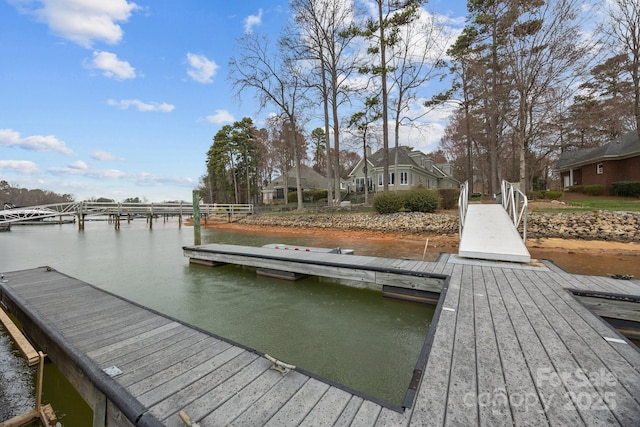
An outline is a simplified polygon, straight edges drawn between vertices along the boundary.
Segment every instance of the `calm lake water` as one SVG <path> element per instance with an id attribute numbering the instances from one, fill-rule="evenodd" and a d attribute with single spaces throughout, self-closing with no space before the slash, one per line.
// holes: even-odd
<path id="1" fill-rule="evenodd" d="M 254 269 L 235 266 L 216 267 L 190 266 L 182 251 L 182 246 L 193 244 L 193 227 L 179 227 L 176 218 L 166 222 L 157 220 L 151 231 L 144 220 L 137 219 L 129 223 L 123 222 L 118 232 L 106 221 L 88 221 L 84 232 L 78 232 L 76 224 L 37 226 L 14 226 L 10 232 L 0 233 L 0 271 L 14 271 L 48 265 L 64 273 L 232 340 L 272 355 L 284 361 L 397 405 L 401 403 L 433 315 L 434 307 L 384 298 L 378 290 L 352 287 L 353 283 L 312 277 L 294 282 L 257 277 Z M 45 401 L 52 403 L 64 426 L 84 426 L 91 418 L 91 413 L 70 387 L 49 363 L 45 375 Z M 282 243 L 294 245 L 314 245 L 302 236 L 276 237 L 206 229 L 202 234 L 202 243 L 226 243 L 259 246 L 269 243 Z M 18 368 L 0 378 L 6 389 L 13 390 L 11 376 L 23 375 Z M 3 339 L 6 358 L 17 357 Z M 30 401 L 20 403 L 16 397 L 9 396 L 16 405 L 29 407 Z M 371 250 L 355 247 L 356 254 L 371 254 Z M 6 360 L 0 352 L 0 364 Z M 0 387 L 0 394 L 9 394 Z"/>

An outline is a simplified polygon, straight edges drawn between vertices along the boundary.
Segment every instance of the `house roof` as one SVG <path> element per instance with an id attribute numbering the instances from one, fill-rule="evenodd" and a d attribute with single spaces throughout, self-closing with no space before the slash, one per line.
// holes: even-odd
<path id="1" fill-rule="evenodd" d="M 557 163 L 556 167 L 559 171 L 594 163 L 598 161 L 620 159 L 629 157 L 640 156 L 640 141 L 636 132 L 629 132 L 614 141 L 600 147 L 585 149 L 572 150 L 562 153 Z"/>
<path id="2" fill-rule="evenodd" d="M 398 146 L 398 164 L 402 165 L 419 166 L 415 161 L 409 154 L 411 151 L 409 147 L 403 146 Z M 383 156 L 383 151 L 384 150 L 380 149 L 368 157 L 369 162 L 371 163 L 374 168 L 380 168 L 384 167 Z M 395 163 L 395 154 L 397 148 L 393 147 L 389 149 L 389 164 Z"/>
<path id="3" fill-rule="evenodd" d="M 438 178 L 453 178 L 448 175 L 439 167 L 434 163 L 429 171 L 415 161 L 421 156 L 423 156 L 428 159 L 430 157 L 419 151 L 414 151 L 410 148 L 406 146 L 398 146 L 398 165 L 404 167 L 414 167 L 427 172 Z M 367 157 L 367 160 L 373 169 L 381 169 L 384 167 L 383 154 L 383 150 L 381 149 Z M 396 148 L 392 146 L 389 150 L 389 162 L 390 168 L 395 162 L 395 158 Z M 353 176 L 354 172 L 358 170 L 363 160 L 361 160 L 354 168 L 349 175 Z M 418 153 L 420 156 L 416 156 Z"/>
<path id="4" fill-rule="evenodd" d="M 301 165 L 300 171 L 301 179 L 301 185 L 303 189 L 322 189 L 327 187 L 327 178 L 326 178 L 311 168 L 305 165 Z M 265 188 L 266 190 L 284 187 L 284 176 L 282 175 L 277 177 Z M 294 167 L 288 171 L 288 187 L 297 187 L 296 174 L 296 167 Z"/>

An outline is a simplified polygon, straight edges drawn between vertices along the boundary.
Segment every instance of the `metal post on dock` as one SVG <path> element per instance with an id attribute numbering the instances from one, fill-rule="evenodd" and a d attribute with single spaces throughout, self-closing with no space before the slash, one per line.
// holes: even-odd
<path id="1" fill-rule="evenodd" d="M 199 194 L 198 190 L 193 190 L 192 195 L 193 216 L 194 236 L 194 245 L 201 245 L 201 240 L 200 219 L 199 198 Z"/>
<path id="2" fill-rule="evenodd" d="M 117 209 L 117 213 L 115 217 L 115 230 L 120 230 L 120 223 L 122 212 L 122 208 L 121 203 L 118 203 Z"/>
<path id="3" fill-rule="evenodd" d="M 81 205 L 79 205 L 77 210 L 78 224 L 78 230 L 84 230 L 84 216 Z"/>

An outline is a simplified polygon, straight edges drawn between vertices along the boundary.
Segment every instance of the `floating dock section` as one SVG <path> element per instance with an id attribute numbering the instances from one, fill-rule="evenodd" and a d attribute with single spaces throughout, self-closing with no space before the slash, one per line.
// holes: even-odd
<path id="1" fill-rule="evenodd" d="M 548 262 L 539 267 L 463 259 L 444 254 L 435 262 L 428 262 L 330 254 L 306 254 L 294 260 L 273 249 L 205 245 L 185 248 L 185 255 L 214 262 L 233 262 L 256 266 L 266 263 L 323 276 L 369 281 L 378 285 L 414 289 L 414 284 L 442 291 L 423 349 L 422 364 L 417 364 L 403 405 L 398 408 L 287 365 L 285 361 L 276 364 L 265 355 L 138 305 L 47 267 L 6 273 L 0 283 L 0 298 L 9 311 L 18 318 L 28 336 L 46 353 L 94 409 L 94 425 L 123 426 L 184 426 L 180 413 L 202 426 L 233 425 L 341 425 L 346 426 L 543 425 L 636 425 L 640 417 L 640 353 L 637 347 L 575 298 L 570 289 L 640 296 L 640 281 L 567 274 Z"/>

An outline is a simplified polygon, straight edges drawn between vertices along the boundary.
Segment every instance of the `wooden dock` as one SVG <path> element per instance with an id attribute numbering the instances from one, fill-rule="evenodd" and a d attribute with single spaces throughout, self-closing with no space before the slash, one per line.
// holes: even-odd
<path id="1" fill-rule="evenodd" d="M 297 369 L 283 375 L 260 353 L 193 327 L 48 268 L 5 273 L 0 285 L 2 303 L 19 319 L 28 335 L 45 351 L 95 410 L 94 425 L 184 425 L 177 414 L 182 410 L 202 426 L 235 425 L 329 425 L 378 426 L 471 425 L 636 425 L 640 417 L 640 353 L 637 348 L 567 291 L 572 289 L 640 296 L 640 281 L 568 274 L 549 263 L 539 266 L 466 260 L 445 254 L 436 262 L 427 262 L 329 254 L 304 254 L 302 264 L 320 276 L 338 275 L 354 280 L 372 280 L 380 286 L 403 283 L 410 288 L 421 281 L 430 289 L 443 283 L 434 321 L 425 340 L 423 368 L 417 370 L 403 407 L 397 408 Z M 266 257 L 270 263 L 283 262 L 291 269 L 300 267 L 301 259 L 291 260 L 274 249 L 254 248 L 253 264 Z M 220 255 L 222 263 L 237 257 L 228 246 Z M 206 254 L 203 259 L 214 259 L 214 251 L 205 244 Z M 191 247 L 184 252 L 191 257 L 201 247 Z M 114 367 L 111 372 L 122 372 L 112 377 L 102 370 Z M 351 264 L 352 275 L 345 273 Z"/>

